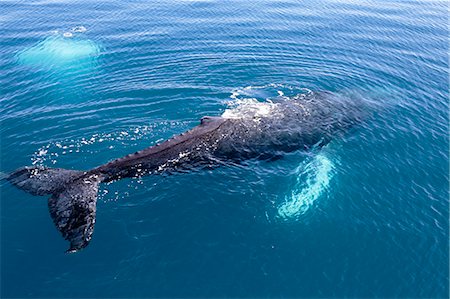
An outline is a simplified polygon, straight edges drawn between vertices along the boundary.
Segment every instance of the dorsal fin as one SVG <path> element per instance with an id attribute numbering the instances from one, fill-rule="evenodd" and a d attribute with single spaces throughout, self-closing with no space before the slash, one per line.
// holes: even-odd
<path id="1" fill-rule="evenodd" d="M 164 142 L 155 144 L 155 145 L 132 154 L 127 155 L 121 158 L 116 159 L 99 167 L 108 167 L 116 163 L 139 158 L 165 150 L 180 143 L 182 143 L 196 135 L 199 136 L 206 133 L 210 132 L 218 127 L 227 120 L 221 117 L 207 116 L 203 116 L 200 121 L 200 125 L 193 128 L 192 129 L 178 135 L 176 135 L 169 139 Z"/>
<path id="2" fill-rule="evenodd" d="M 200 119 L 200 124 L 203 125 L 218 121 L 222 119 L 222 117 L 214 116 L 205 116 Z"/>

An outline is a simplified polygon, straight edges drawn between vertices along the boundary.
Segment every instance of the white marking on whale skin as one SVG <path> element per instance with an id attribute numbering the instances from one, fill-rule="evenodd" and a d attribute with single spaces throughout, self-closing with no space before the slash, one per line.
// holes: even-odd
<path id="1" fill-rule="evenodd" d="M 334 163 L 323 154 L 321 153 L 298 167 L 296 173 L 298 174 L 295 185 L 290 194 L 286 196 L 286 200 L 278 209 L 278 214 L 283 218 L 288 219 L 300 216 L 307 212 L 312 207 L 315 202 L 329 187 L 330 182 L 334 174 Z"/>

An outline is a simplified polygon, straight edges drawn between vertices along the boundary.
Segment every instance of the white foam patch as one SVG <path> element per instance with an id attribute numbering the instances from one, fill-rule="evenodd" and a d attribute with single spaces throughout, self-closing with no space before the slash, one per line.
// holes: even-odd
<path id="1" fill-rule="evenodd" d="M 312 159 L 301 165 L 297 168 L 297 174 L 298 174 L 295 185 L 290 194 L 286 196 L 286 200 L 278 209 L 279 216 L 286 218 L 291 218 L 299 216 L 307 212 L 313 205 L 318 198 L 329 188 L 330 182 L 334 174 L 334 163 L 323 154 L 318 154 Z"/>
<path id="2" fill-rule="evenodd" d="M 233 119 L 246 118 L 251 118 L 255 119 L 274 115 L 277 111 L 277 105 L 269 100 L 262 102 L 252 98 L 248 98 L 246 99 L 236 99 L 228 104 L 229 108 L 226 109 L 222 115 L 223 118 Z"/>
<path id="3" fill-rule="evenodd" d="M 82 26 L 75 26 L 77 27 L 73 27 L 72 30 L 73 32 L 82 33 L 86 32 L 87 31 L 86 27 Z"/>
<path id="4" fill-rule="evenodd" d="M 278 109 L 278 105 L 271 100 L 284 99 L 310 92 L 309 89 L 303 88 L 297 88 L 292 86 L 272 83 L 270 84 L 259 86 L 247 86 L 242 88 L 238 88 L 232 91 L 230 97 L 232 101 L 226 103 L 228 107 L 221 116 L 225 118 L 250 118 L 257 119 L 269 116 L 276 116 L 276 114 L 282 112 Z"/>
<path id="5" fill-rule="evenodd" d="M 230 98 L 234 99 L 253 98 L 260 100 L 272 99 L 279 98 L 289 98 L 296 95 L 310 92 L 310 90 L 306 88 L 301 88 L 285 84 L 278 84 L 272 83 L 264 85 L 256 86 L 247 86 L 242 88 L 238 88 L 232 91 Z"/>
<path id="6" fill-rule="evenodd" d="M 74 37 L 72 33 L 66 32 L 62 36 L 58 35 L 49 37 L 35 45 L 22 51 L 18 55 L 18 59 L 19 63 L 27 65 L 56 66 L 61 66 L 76 65 L 83 61 L 88 61 L 98 56 L 100 52 L 100 48 L 93 42 L 89 40 Z"/>

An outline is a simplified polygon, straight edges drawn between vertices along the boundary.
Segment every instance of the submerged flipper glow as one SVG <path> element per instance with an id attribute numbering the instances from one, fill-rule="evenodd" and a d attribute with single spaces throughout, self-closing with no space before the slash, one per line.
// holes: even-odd
<path id="1" fill-rule="evenodd" d="M 65 37 L 57 35 L 59 36 L 51 36 L 33 46 L 22 51 L 18 55 L 18 62 L 25 65 L 30 65 L 54 67 L 59 67 L 76 66 L 81 63 L 90 62 L 98 56 L 100 52 L 100 48 L 92 41 L 75 37 Z"/>
<path id="2" fill-rule="evenodd" d="M 297 169 L 298 174 L 295 185 L 291 193 L 286 197 L 286 201 L 279 207 L 278 212 L 281 217 L 286 218 L 292 218 L 304 214 L 324 192 L 329 187 L 330 181 L 334 174 L 333 170 L 334 166 L 331 160 L 330 160 L 323 154 L 319 153 L 311 160 L 304 164 L 300 165 Z"/>

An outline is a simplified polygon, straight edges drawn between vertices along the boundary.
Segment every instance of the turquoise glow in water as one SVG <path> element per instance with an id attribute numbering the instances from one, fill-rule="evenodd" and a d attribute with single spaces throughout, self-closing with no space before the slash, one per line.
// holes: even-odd
<path id="1" fill-rule="evenodd" d="M 289 195 L 286 196 L 286 202 L 281 205 L 278 211 L 281 217 L 287 218 L 298 217 L 307 212 L 309 208 L 313 207 L 316 200 L 322 196 L 329 186 L 333 175 L 333 169 L 334 165 L 332 161 L 327 158 L 324 154 L 318 154 L 306 163 L 302 163 L 297 169 L 298 175 L 296 182 Z"/>
<path id="2" fill-rule="evenodd" d="M 449 248 L 448 35 L 448 3 L 444 1 L 333 1 L 149 1 L 6 1 L 0 1 L 0 67 L 1 174 L 30 164 L 86 170 L 161 141 L 193 127 L 203 115 L 267 114 L 278 99 L 321 89 L 370 104 L 376 109 L 360 126 L 310 154 L 292 153 L 274 161 L 249 161 L 244 164 L 169 176 L 153 176 L 101 186 L 94 237 L 89 246 L 78 254 L 66 255 L 67 244 L 56 230 L 47 211 L 47 198 L 30 196 L 1 180 L 1 297 L 148 297 L 341 297 L 387 297 L 440 298 L 449 296 Z"/>
<path id="3" fill-rule="evenodd" d="M 21 64 L 30 65 L 46 66 L 50 67 L 75 66 L 84 61 L 95 58 L 99 53 L 99 48 L 92 41 L 75 38 L 73 37 L 72 33 L 65 33 L 66 36 L 51 36 L 31 47 L 19 53 L 18 59 Z"/>

